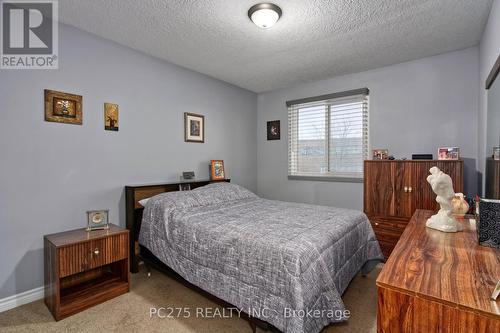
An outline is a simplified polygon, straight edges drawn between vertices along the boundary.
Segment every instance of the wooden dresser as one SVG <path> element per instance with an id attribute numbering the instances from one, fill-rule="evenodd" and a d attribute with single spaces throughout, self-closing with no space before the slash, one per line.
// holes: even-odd
<path id="1" fill-rule="evenodd" d="M 426 210 L 417 210 L 409 223 L 397 245 L 384 266 L 377 280 L 378 294 L 378 306 L 377 325 L 379 333 L 394 333 L 398 332 L 417 333 L 439 332 L 443 333 L 460 332 L 466 333 L 471 332 L 477 333 L 500 332 L 500 300 L 492 301 L 490 297 L 497 282 L 500 278 L 500 250 L 478 245 L 475 225 L 466 220 L 461 220 L 465 231 L 457 233 L 445 233 L 425 227 L 425 222 L 434 212 Z"/>
<path id="2" fill-rule="evenodd" d="M 87 232 L 85 228 L 44 236 L 45 303 L 57 321 L 64 318 L 129 291 L 129 231 L 112 224 L 108 230 L 98 230 Z"/>
<path id="3" fill-rule="evenodd" d="M 426 179 L 432 166 L 436 166 L 452 177 L 455 192 L 463 192 L 463 161 L 442 161 L 420 160 L 402 161 L 374 160 L 364 162 L 364 211 L 371 223 L 385 257 L 388 258 L 394 248 L 406 226 L 416 209 L 437 210 L 439 205 L 434 201 L 436 197 Z"/>

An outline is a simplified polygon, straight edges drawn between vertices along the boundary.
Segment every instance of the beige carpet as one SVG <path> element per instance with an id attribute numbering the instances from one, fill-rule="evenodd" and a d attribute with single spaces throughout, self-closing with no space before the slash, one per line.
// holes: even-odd
<path id="1" fill-rule="evenodd" d="M 247 321 L 236 317 L 211 319 L 203 318 L 196 318 L 196 308 L 206 308 L 213 309 L 217 307 L 214 303 L 165 275 L 159 272 L 153 271 L 152 276 L 148 278 L 143 267 L 140 273 L 132 275 L 131 292 L 58 322 L 55 322 L 42 300 L 0 313 L 0 332 L 153 332 L 246 332 L 250 333 L 251 329 Z M 351 311 L 351 317 L 348 322 L 330 326 L 324 329 L 324 333 L 376 332 L 376 305 L 377 299 L 375 281 L 382 266 L 380 265 L 366 277 L 358 275 L 352 282 L 343 297 L 346 308 Z M 151 307 L 174 307 L 188 308 L 192 313 L 192 318 L 164 319 L 156 317 L 150 318 L 149 312 Z"/>

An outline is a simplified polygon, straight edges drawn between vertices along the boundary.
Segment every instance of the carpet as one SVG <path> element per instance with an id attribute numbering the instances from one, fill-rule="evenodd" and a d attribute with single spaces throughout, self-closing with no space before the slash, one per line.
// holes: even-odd
<path id="1" fill-rule="evenodd" d="M 199 332 L 203 333 L 216 332 L 252 332 L 248 322 L 221 308 L 211 301 L 162 273 L 153 270 L 150 278 L 147 275 L 143 266 L 140 273 L 132 274 L 131 289 L 130 293 L 118 297 L 60 321 L 56 323 L 42 300 L 27 304 L 0 314 L 0 332 L 122 332 L 167 332 L 184 333 Z M 332 325 L 325 328 L 322 333 L 376 333 L 377 295 L 375 281 L 382 267 L 381 263 L 366 277 L 359 275 L 354 278 L 343 297 L 346 308 L 351 311 L 351 318 L 346 322 Z M 150 308 L 165 308 L 159 314 L 168 318 L 150 315 Z M 264 331 L 257 329 L 259 333 Z"/>

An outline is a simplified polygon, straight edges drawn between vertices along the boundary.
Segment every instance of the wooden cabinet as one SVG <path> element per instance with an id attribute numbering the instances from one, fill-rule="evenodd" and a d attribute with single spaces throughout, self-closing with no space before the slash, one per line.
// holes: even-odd
<path id="1" fill-rule="evenodd" d="M 129 291 L 129 234 L 127 230 L 111 224 L 109 230 L 99 230 L 87 232 L 85 229 L 81 229 L 44 236 L 45 276 L 45 302 L 55 319 L 59 320 Z"/>
<path id="2" fill-rule="evenodd" d="M 435 201 L 435 195 L 426 180 L 431 167 L 436 166 L 446 173 L 450 175 L 453 181 L 455 192 L 463 192 L 463 161 L 431 161 L 427 160 L 417 161 L 364 161 L 364 211 L 370 220 L 385 257 L 389 256 L 406 226 L 416 209 L 423 209 L 434 210 L 438 209 L 438 205 Z"/>
<path id="3" fill-rule="evenodd" d="M 460 233 L 446 233 L 425 227 L 425 221 L 435 212 L 427 210 L 417 210 L 405 230 L 391 256 L 383 268 L 377 279 L 378 295 L 377 327 L 379 333 L 417 333 L 440 332 L 444 333 L 473 332 L 481 333 L 500 332 L 500 300 L 492 301 L 491 296 L 500 275 L 500 250 L 494 248 L 479 246 L 475 224 L 466 219 L 458 220 L 465 229 Z"/>

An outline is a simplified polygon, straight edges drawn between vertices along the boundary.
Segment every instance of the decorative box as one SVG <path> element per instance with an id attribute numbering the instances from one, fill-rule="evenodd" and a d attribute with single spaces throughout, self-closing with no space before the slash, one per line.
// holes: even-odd
<path id="1" fill-rule="evenodd" d="M 480 245 L 485 246 L 491 247 L 500 248 L 500 200 L 495 200 L 481 199 L 479 203 L 479 217 L 477 225 L 477 229 L 478 237 Z"/>

